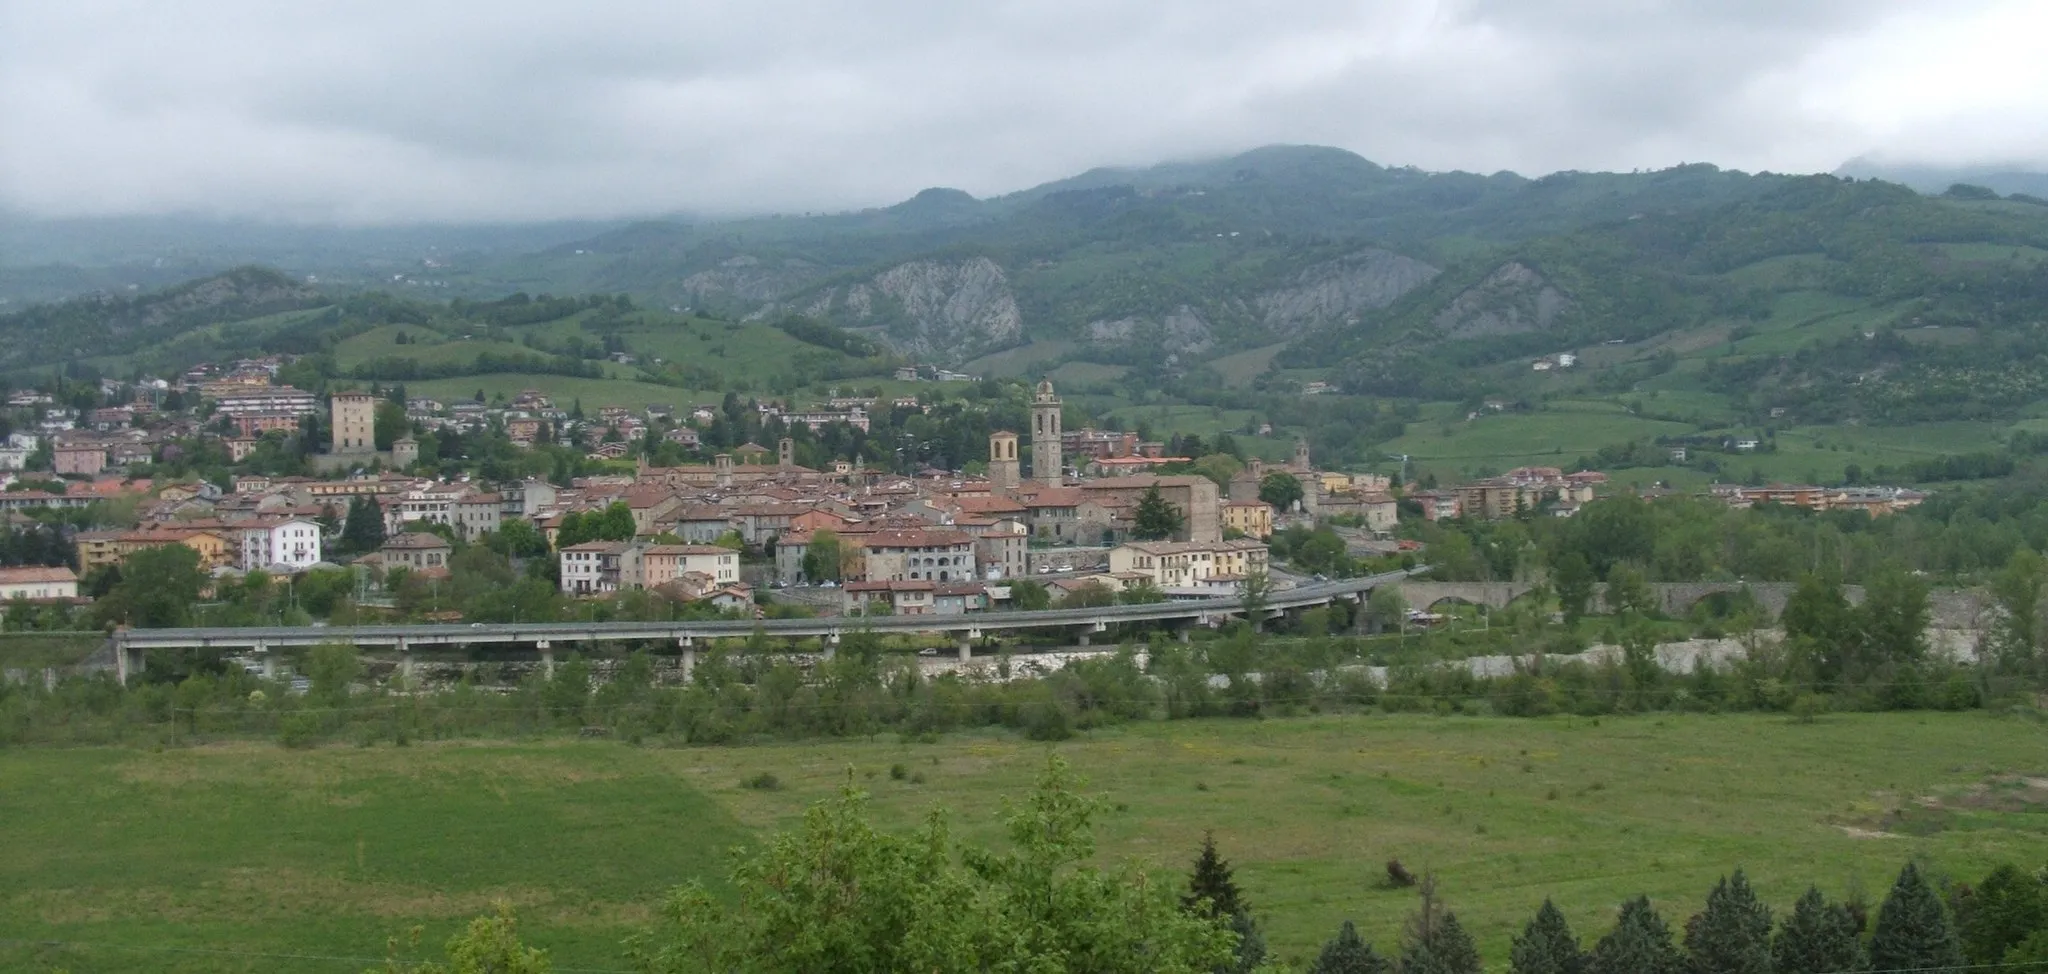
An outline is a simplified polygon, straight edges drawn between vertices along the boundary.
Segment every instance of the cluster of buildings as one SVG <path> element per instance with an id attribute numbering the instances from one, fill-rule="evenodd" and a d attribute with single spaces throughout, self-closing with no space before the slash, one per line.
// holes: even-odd
<path id="1" fill-rule="evenodd" d="M 1432 521 L 1465 517 L 1490 520 L 1509 518 L 1523 512 L 1547 508 L 1557 516 L 1572 516 L 1583 504 L 1594 499 L 1596 488 L 1609 480 L 1607 474 L 1596 471 L 1584 471 L 1567 474 L 1557 467 L 1520 467 L 1502 476 L 1481 479 L 1446 489 L 1413 491 L 1406 496 L 1421 506 L 1423 517 Z"/>
<path id="2" fill-rule="evenodd" d="M 1877 486 L 1865 487 L 1823 487 L 1803 485 L 1775 485 L 1754 487 L 1716 484 L 1709 489 L 1709 495 L 1722 500 L 1732 507 L 1745 508 L 1760 504 L 1778 504 L 1818 511 L 1847 510 L 1860 511 L 1874 517 L 1891 514 L 1917 506 L 1926 500 L 1926 493 L 1906 488 Z"/>

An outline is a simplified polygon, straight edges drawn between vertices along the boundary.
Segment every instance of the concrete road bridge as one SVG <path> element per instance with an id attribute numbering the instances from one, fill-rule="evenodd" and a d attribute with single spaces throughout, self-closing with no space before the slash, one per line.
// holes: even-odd
<path id="1" fill-rule="evenodd" d="M 946 633 L 956 641 L 961 659 L 970 658 L 972 642 L 987 632 L 1040 629 L 1079 629 L 1081 645 L 1113 624 L 1160 622 L 1185 630 L 1195 625 L 1214 625 L 1245 612 L 1240 596 L 1143 604 L 957 615 L 924 615 L 721 621 L 467 624 L 413 624 L 334 627 L 252 627 L 119 630 L 112 637 L 117 674 L 122 681 L 142 668 L 145 651 L 153 649 L 222 649 L 252 652 L 269 661 L 273 650 L 337 643 L 365 647 L 386 647 L 398 653 L 401 669 L 409 669 L 414 647 L 456 645 L 533 647 L 551 665 L 555 647 L 626 641 L 671 643 L 682 650 L 685 669 L 691 668 L 699 640 L 746 637 L 758 632 L 776 638 L 822 638 L 829 652 L 846 632 L 909 633 Z M 1304 585 L 1270 592 L 1264 602 L 1266 618 L 1338 602 L 1360 602 L 1372 589 L 1401 582 L 1426 568 Z"/>

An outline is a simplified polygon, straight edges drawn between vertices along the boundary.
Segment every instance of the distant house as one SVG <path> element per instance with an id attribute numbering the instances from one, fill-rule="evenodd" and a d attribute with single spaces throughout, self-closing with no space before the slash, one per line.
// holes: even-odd
<path id="1" fill-rule="evenodd" d="M 452 552 L 452 545 L 438 535 L 424 532 L 404 532 L 391 536 L 380 549 L 387 569 L 401 566 L 416 571 L 445 571 Z"/>
<path id="2" fill-rule="evenodd" d="M 55 567 L 26 567 L 0 568 L 0 601 L 23 599 L 34 601 L 78 598 L 77 577 L 69 567 Z"/>

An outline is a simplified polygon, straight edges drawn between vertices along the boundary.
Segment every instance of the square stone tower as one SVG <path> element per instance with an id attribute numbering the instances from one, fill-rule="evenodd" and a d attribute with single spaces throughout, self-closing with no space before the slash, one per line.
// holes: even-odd
<path id="1" fill-rule="evenodd" d="M 1020 486 L 1021 478 L 1017 435 L 1009 431 L 998 431 L 990 434 L 989 443 L 988 474 L 993 493 L 1005 494 Z"/>
<path id="2" fill-rule="evenodd" d="M 1033 453 L 1032 474 L 1035 480 L 1051 486 L 1060 486 L 1063 481 L 1062 450 L 1062 402 L 1055 392 L 1052 384 L 1047 378 L 1038 384 L 1030 407 L 1033 425 L 1031 439 Z"/>
<path id="3" fill-rule="evenodd" d="M 331 399 L 331 453 L 339 455 L 371 454 L 375 452 L 374 430 L 376 398 L 366 393 L 334 393 Z"/>

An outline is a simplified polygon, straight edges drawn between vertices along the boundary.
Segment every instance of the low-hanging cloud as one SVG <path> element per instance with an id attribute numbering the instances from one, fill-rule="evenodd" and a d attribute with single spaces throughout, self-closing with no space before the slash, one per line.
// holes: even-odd
<path id="1" fill-rule="evenodd" d="M 1099 164 L 1138 164 L 1291 141 L 1340 145 L 1382 162 L 1485 171 L 1654 167 L 1689 161 L 1785 171 L 1826 169 L 1859 152 L 1939 162 L 2048 157 L 2044 136 L 2013 119 L 2048 107 L 2048 63 L 2037 40 L 2048 20 L 2033 4 L 1992 0 L 1304 0 L 1275 4 L 1052 0 L 996 3 L 646 0 L 561 4 L 469 0 L 312 4 L 246 0 L 185 0 L 179 3 L 0 0 L 0 207 L 47 215 L 195 212 L 300 221 L 372 223 L 841 208 L 891 202 L 930 184 L 998 194 Z"/>

